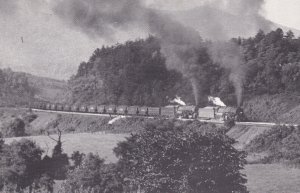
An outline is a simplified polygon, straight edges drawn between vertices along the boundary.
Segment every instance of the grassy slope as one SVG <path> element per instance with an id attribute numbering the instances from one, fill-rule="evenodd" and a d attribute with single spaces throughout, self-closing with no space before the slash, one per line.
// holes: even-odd
<path id="1" fill-rule="evenodd" d="M 268 127 L 250 126 L 236 126 L 231 129 L 231 130 L 227 132 L 228 133 L 226 134 L 232 138 L 236 139 L 238 143 L 234 146 L 238 149 L 242 149 L 254 139 L 254 138 L 270 128 Z"/>

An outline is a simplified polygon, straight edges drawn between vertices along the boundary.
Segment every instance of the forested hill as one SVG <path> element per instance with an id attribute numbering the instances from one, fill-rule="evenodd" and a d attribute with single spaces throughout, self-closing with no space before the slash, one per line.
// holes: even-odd
<path id="1" fill-rule="evenodd" d="M 25 106 L 34 101 L 44 101 L 59 102 L 64 100 L 67 87 L 67 83 L 63 81 L 47 78 L 35 76 L 27 73 L 19 72 L 15 72 L 10 69 L 0 69 L 0 106 Z"/>
<path id="2" fill-rule="evenodd" d="M 281 29 L 265 34 L 261 31 L 253 38 L 245 39 L 236 39 L 237 43 L 242 45 L 244 49 L 244 56 L 246 60 L 247 74 L 247 80 L 244 86 L 249 94 L 251 93 L 256 95 L 265 94 L 274 94 L 284 92 L 300 92 L 300 38 L 295 39 L 293 34 L 290 30 L 285 35 Z"/>
<path id="3" fill-rule="evenodd" d="M 73 103 L 102 104 L 144 105 L 165 105 L 168 101 L 168 97 L 174 97 L 178 88 L 185 86 L 190 87 L 188 83 L 185 83 L 180 73 L 167 69 L 165 65 L 165 60 L 160 51 L 159 42 L 152 36 L 145 40 L 129 41 L 124 44 L 120 44 L 110 47 L 104 47 L 96 50 L 90 58 L 88 62 L 84 62 L 80 64 L 77 74 L 69 81 L 72 92 Z"/>
<path id="4" fill-rule="evenodd" d="M 88 61 L 80 64 L 77 74 L 70 79 L 69 84 L 72 94 L 71 103 L 103 104 L 146 105 L 155 106 L 168 104 L 169 99 L 177 95 L 181 96 L 184 100 L 191 104 L 194 103 L 192 88 L 188 79 L 175 70 L 171 70 L 166 67 L 166 61 L 163 55 L 160 51 L 160 43 L 156 38 L 151 36 L 144 40 L 129 41 L 123 44 L 118 44 L 113 46 L 96 49 Z M 300 39 L 295 38 L 292 32 L 283 32 L 281 28 L 266 34 L 262 31 L 258 32 L 255 37 L 245 39 L 241 38 L 235 38 L 230 41 L 243 47 L 244 66 L 246 70 L 245 79 L 243 83 L 245 104 L 252 98 L 256 96 L 267 95 L 273 95 L 287 93 L 297 99 L 300 91 Z M 199 51 L 199 59 L 197 64 L 200 70 L 197 71 L 199 87 L 205 95 L 220 96 L 228 105 L 236 105 L 236 101 L 234 87 L 229 78 L 229 72 L 212 61 L 209 57 L 207 49 L 203 49 Z M 207 46 L 211 43 L 206 42 Z"/>

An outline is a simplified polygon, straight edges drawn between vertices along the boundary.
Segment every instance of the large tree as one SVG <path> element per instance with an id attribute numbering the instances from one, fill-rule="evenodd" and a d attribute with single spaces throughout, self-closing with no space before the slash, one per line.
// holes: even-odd
<path id="1" fill-rule="evenodd" d="M 132 135 L 124 142 L 119 143 L 117 148 L 114 150 L 119 159 L 119 165 L 126 178 L 129 183 L 138 186 L 147 193 L 215 193 L 248 192 L 245 185 L 246 179 L 240 172 L 245 162 L 245 154 L 233 148 L 234 141 L 220 132 L 213 132 L 209 130 L 217 130 L 213 126 L 203 125 L 200 123 L 183 123 L 171 121 L 159 121 L 147 126 L 144 132 Z"/>

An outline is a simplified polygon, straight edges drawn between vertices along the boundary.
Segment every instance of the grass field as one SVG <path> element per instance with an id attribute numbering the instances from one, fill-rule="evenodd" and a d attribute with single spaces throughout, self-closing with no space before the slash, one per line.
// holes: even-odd
<path id="1" fill-rule="evenodd" d="M 255 164 L 253 165 L 247 165 L 244 172 L 247 176 L 248 181 L 247 186 L 250 193 L 300 193 L 300 169 L 293 168 L 289 168 L 285 166 L 278 164 Z"/>
<path id="2" fill-rule="evenodd" d="M 116 162 L 117 160 L 112 150 L 116 146 L 118 142 L 123 141 L 128 134 L 106 134 L 97 132 L 95 133 L 87 133 L 65 134 L 62 135 L 63 147 L 64 152 L 70 155 L 75 151 L 79 151 L 83 153 L 97 153 L 108 162 Z M 49 155 L 51 155 L 56 142 L 51 139 L 47 136 L 33 136 L 29 137 L 22 137 L 25 138 L 30 139 L 34 141 Z M 16 138 L 6 138 L 4 143 L 10 143 L 14 140 L 19 140 L 22 138 L 20 137 Z M 52 138 L 57 139 L 58 135 L 51 135 Z"/>

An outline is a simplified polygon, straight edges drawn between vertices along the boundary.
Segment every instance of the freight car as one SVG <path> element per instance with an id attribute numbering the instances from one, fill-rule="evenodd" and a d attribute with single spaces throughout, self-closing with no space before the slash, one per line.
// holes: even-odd
<path id="1" fill-rule="evenodd" d="M 200 108 L 196 106 L 181 106 L 177 107 L 173 106 L 161 107 L 150 107 L 142 106 L 144 107 L 134 106 L 128 106 L 122 105 L 118 106 L 114 105 L 92 105 L 88 106 L 84 105 L 75 105 L 71 106 L 67 105 L 46 103 L 33 103 L 30 108 L 41 109 L 56 111 L 64 111 L 73 112 L 90 113 L 103 114 L 118 115 L 145 116 L 171 118 L 195 119 L 206 120 L 213 120 L 224 121 L 228 120 L 245 121 L 243 109 L 240 107 L 236 108 L 232 107 L 214 107 L 210 106 L 208 107 Z"/>

